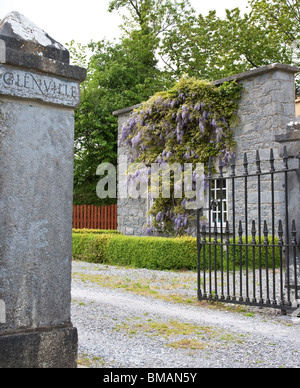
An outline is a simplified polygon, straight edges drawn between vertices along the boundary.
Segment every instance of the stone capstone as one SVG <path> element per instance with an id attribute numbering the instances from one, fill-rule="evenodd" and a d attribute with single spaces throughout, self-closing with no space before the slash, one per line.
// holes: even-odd
<path id="1" fill-rule="evenodd" d="M 85 69 L 70 65 L 70 58 L 68 50 L 29 20 L 18 12 L 13 11 L 4 18 L 0 23 L 0 63 L 26 68 L 35 69 L 47 73 L 54 74 L 58 76 L 67 77 L 82 82 L 86 76 L 86 71 Z"/>

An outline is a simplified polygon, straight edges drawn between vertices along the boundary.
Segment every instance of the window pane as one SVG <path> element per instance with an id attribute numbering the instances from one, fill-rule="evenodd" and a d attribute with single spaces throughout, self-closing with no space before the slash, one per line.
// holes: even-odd
<path id="1" fill-rule="evenodd" d="M 217 206 L 212 208 L 211 213 L 212 223 L 217 222 L 219 225 L 221 222 L 221 218 L 223 223 L 225 223 L 228 219 L 228 215 L 227 192 L 227 180 L 224 179 L 220 180 L 218 179 L 211 182 L 211 200 L 216 200 L 217 202 Z M 221 213 L 221 209 L 222 211 L 222 216 Z M 222 204 L 221 202 L 222 199 Z"/>

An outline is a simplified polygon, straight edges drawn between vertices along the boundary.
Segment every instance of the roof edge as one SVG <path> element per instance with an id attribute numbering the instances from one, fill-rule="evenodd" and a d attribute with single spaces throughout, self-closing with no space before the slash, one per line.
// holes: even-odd
<path id="1" fill-rule="evenodd" d="M 267 73 L 273 71 L 277 71 L 279 70 L 285 72 L 292 73 L 297 74 L 295 73 L 300 73 L 300 68 L 290 65 L 276 63 L 274 64 L 268 65 L 247 71 L 217 80 L 212 82 L 213 85 L 219 85 L 226 82 L 237 81 L 249 78 Z"/>

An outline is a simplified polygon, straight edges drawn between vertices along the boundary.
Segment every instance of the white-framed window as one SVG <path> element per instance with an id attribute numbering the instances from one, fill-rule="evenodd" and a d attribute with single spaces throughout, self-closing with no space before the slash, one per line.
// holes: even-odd
<path id="1" fill-rule="evenodd" d="M 228 191 L 227 184 L 227 179 L 215 179 L 211 181 L 211 187 L 210 200 L 213 205 L 211 211 L 211 221 L 213 226 L 216 221 L 218 227 L 221 227 L 221 221 L 224 227 L 228 218 L 228 199 L 227 195 Z M 222 199 L 222 206 L 221 203 L 221 197 Z"/>

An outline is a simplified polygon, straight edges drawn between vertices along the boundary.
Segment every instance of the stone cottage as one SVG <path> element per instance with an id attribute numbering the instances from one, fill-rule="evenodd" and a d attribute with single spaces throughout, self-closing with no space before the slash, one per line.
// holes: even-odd
<path id="1" fill-rule="evenodd" d="M 274 164 L 277 169 L 282 169 L 283 146 L 287 146 L 288 153 L 290 158 L 290 163 L 297 166 L 298 161 L 295 157 L 300 153 L 300 135 L 299 126 L 287 125 L 295 118 L 295 75 L 300 69 L 292 66 L 281 64 L 272 64 L 213 82 L 214 86 L 235 80 L 243 85 L 243 92 L 238 113 L 240 121 L 238 126 L 234 130 L 237 147 L 237 156 L 236 165 L 237 170 L 243 169 L 244 153 L 248 154 L 249 167 L 255 168 L 256 150 L 259 150 L 262 163 L 261 167 L 268 170 L 270 166 L 270 148 L 274 151 Z M 151 207 L 151 203 L 145 199 L 118 198 L 118 230 L 126 235 L 144 236 L 144 227 L 150 219 L 148 213 Z M 274 182 L 278 184 L 275 194 L 276 219 L 284 218 L 283 200 L 284 192 L 282 182 Z M 249 194 L 249 220 L 257 216 L 254 207 L 257 199 L 257 188 L 255 182 L 250 183 L 248 188 Z M 119 118 L 119 136 L 123 125 L 137 105 L 112 113 Z M 224 201 L 221 219 L 226 220 L 230 218 L 230 187 L 225 187 Z M 236 193 L 236 207 L 243 217 L 245 211 L 243 205 L 239 206 L 239 202 L 244 194 L 242 185 Z M 118 155 L 120 161 L 128 152 L 127 147 L 121 142 L 119 137 Z M 212 195 L 217 199 L 220 188 L 216 177 Z M 270 203 L 269 194 L 270 190 L 266 188 L 261 200 Z M 216 209 L 213 216 L 218 220 L 220 210 Z M 269 215 L 267 209 L 263 217 L 269 222 Z M 267 187 L 269 182 L 261 182 Z M 203 216 L 208 216 L 206 211 Z M 299 110 L 299 102 L 296 107 Z M 300 195 L 296 191 L 296 197 Z"/>

